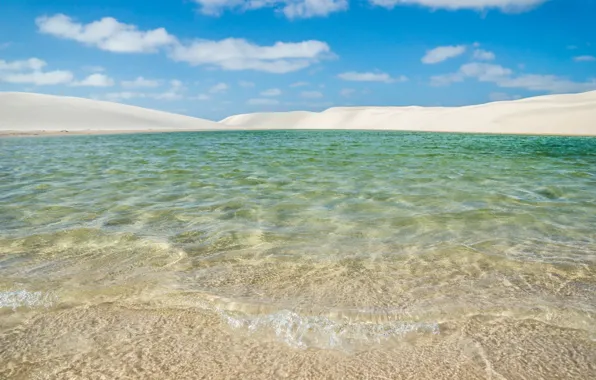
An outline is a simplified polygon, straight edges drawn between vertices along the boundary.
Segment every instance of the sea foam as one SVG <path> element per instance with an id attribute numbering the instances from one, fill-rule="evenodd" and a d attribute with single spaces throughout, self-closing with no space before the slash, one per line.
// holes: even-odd
<path id="1" fill-rule="evenodd" d="M 281 341 L 294 348 L 347 349 L 353 346 L 358 346 L 370 344 L 378 344 L 393 338 L 401 337 L 409 333 L 424 333 L 439 334 L 440 330 L 438 323 L 432 323 L 393 321 L 382 323 L 347 321 L 336 321 L 324 316 L 303 316 L 295 312 L 287 310 L 283 310 L 278 312 L 259 316 L 233 315 L 227 312 L 221 312 L 223 319 L 232 327 L 236 329 L 246 329 L 251 333 L 272 333 Z"/>
<path id="2" fill-rule="evenodd" d="M 40 292 L 30 292 L 26 290 L 18 290 L 16 291 L 4 291 L 0 292 L 0 308 L 11 308 L 14 312 L 18 308 L 25 307 L 29 308 L 40 307 L 51 307 L 54 302 L 54 296 L 48 293 Z"/>

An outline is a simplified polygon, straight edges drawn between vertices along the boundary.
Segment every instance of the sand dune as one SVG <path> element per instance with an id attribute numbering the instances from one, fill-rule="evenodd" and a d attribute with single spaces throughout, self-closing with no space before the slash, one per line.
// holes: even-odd
<path id="1" fill-rule="evenodd" d="M 596 91 L 579 94 L 553 95 L 463 107 L 359 107 L 331 108 L 320 113 L 305 112 L 265 113 L 248 114 L 229 117 L 219 122 L 235 129 L 340 129 L 395 130 L 523 134 L 590 135 L 596 135 Z"/>
<path id="2" fill-rule="evenodd" d="M 65 97 L 27 93 L 0 93 L 0 134 L 16 134 L 59 133 L 64 130 L 73 133 L 101 133 L 155 131 L 202 130 L 222 129 L 220 125 L 211 121 L 115 103 L 70 97 Z"/>
<path id="3" fill-rule="evenodd" d="M 0 135 L 50 134 L 73 133 L 155 132 L 162 131 L 278 129 L 335 129 L 423 131 L 528 134 L 581 135 L 596 136 L 596 91 L 579 94 L 553 95 L 463 107 L 354 107 L 332 108 L 319 113 L 303 111 L 271 113 L 259 113 L 231 116 L 218 123 L 201 119 L 120 104 L 86 99 L 26 93 L 0 93 Z"/>

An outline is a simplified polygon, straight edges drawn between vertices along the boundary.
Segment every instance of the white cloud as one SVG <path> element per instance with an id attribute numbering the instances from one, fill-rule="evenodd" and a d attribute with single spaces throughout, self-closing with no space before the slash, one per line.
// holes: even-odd
<path id="1" fill-rule="evenodd" d="M 117 101 L 128 100 L 136 98 L 148 98 L 147 94 L 143 93 L 135 92 L 111 92 L 113 93 L 108 93 L 103 96 L 97 98 L 104 98 L 113 101 Z"/>
<path id="2" fill-rule="evenodd" d="M 310 84 L 307 82 L 297 82 L 292 84 L 289 86 L 293 88 L 307 86 Z"/>
<path id="3" fill-rule="evenodd" d="M 199 4 L 201 13 L 212 16 L 219 16 L 224 11 L 228 9 L 236 9 L 242 11 L 264 8 L 274 8 L 285 15 L 288 19 L 301 18 L 324 17 L 332 13 L 347 10 L 349 4 L 348 0 L 247 0 L 193 0 Z"/>
<path id="4" fill-rule="evenodd" d="M 465 64 L 460 67 L 460 73 L 467 77 L 472 77 L 476 78 L 480 81 L 488 82 L 492 82 L 497 81 L 501 78 L 506 77 L 512 74 L 512 70 L 503 67 L 495 64 L 479 63 L 474 62 Z"/>
<path id="5" fill-rule="evenodd" d="M 126 91 L 109 93 L 100 97 L 113 101 L 124 101 L 134 99 L 146 99 L 163 100 L 172 101 L 184 98 L 183 93 L 185 88 L 182 82 L 178 80 L 172 80 L 169 82 L 170 86 L 166 91 L 160 92 L 142 92 Z"/>
<path id="6" fill-rule="evenodd" d="M 520 11 L 526 11 L 549 0 L 368 0 L 371 4 L 391 9 L 397 6 L 406 5 L 415 5 L 438 9 L 458 10 L 461 9 L 484 10 L 492 8 L 507 12 Z"/>
<path id="7" fill-rule="evenodd" d="M 36 58 L 31 58 L 26 60 L 21 60 L 9 62 L 0 59 L 0 81 L 17 84 L 30 84 L 39 86 L 50 85 L 64 85 L 92 87 L 109 87 L 114 85 L 114 80 L 105 74 L 97 73 L 92 74 L 79 81 L 75 81 L 72 72 L 65 70 L 42 71 L 47 65 L 46 61 Z"/>
<path id="8" fill-rule="evenodd" d="M 541 75 L 530 74 L 517 77 L 500 79 L 496 83 L 498 86 L 508 88 L 522 88 L 534 91 L 542 91 L 552 93 L 567 93 L 582 92 L 596 90 L 596 78 L 586 82 L 576 82 L 563 78 L 552 75 Z"/>
<path id="9" fill-rule="evenodd" d="M 473 62 L 461 66 L 458 72 L 435 77 L 431 78 L 431 84 L 438 85 L 447 85 L 454 82 L 462 81 L 467 78 L 475 79 L 481 82 L 490 82 L 502 88 L 519 88 L 534 91 L 553 93 L 568 93 L 596 90 L 596 78 L 585 82 L 575 82 L 568 79 L 551 75 L 528 74 L 514 75 L 513 70 L 499 65 L 493 64 Z"/>
<path id="10" fill-rule="evenodd" d="M 323 94 L 321 92 L 317 91 L 302 91 L 300 95 L 301 97 L 306 98 L 312 99 L 321 98 L 323 97 Z"/>
<path id="11" fill-rule="evenodd" d="M 0 82 L 19 84 L 29 84 L 41 86 L 46 85 L 68 84 L 72 82 L 74 78 L 73 74 L 69 71 L 64 70 L 42 71 L 47 65 L 46 61 L 36 58 L 29 58 L 31 59 L 11 61 L 0 60 Z"/>
<path id="12" fill-rule="evenodd" d="M 254 99 L 249 99 L 247 102 L 248 105 L 278 105 L 279 101 L 275 99 L 261 98 L 252 98 Z"/>
<path id="13" fill-rule="evenodd" d="M 94 73 L 103 72 L 105 71 L 105 68 L 101 66 L 93 65 L 85 65 L 87 66 L 83 66 L 83 70 Z"/>
<path id="14" fill-rule="evenodd" d="M 182 99 L 183 97 L 182 93 L 186 90 L 182 82 L 179 80 L 174 79 L 169 81 L 170 85 L 170 88 L 164 92 L 159 93 L 155 93 L 149 94 L 150 98 L 161 100 L 169 100 L 169 101 Z"/>
<path id="15" fill-rule="evenodd" d="M 179 80 L 178 80 L 175 79 L 170 81 L 170 86 L 171 84 L 172 89 L 179 90 L 183 89 L 183 83 Z"/>
<path id="16" fill-rule="evenodd" d="M 150 53 L 155 52 L 160 48 L 176 43 L 176 38 L 168 33 L 163 27 L 146 31 L 141 31 L 134 25 L 121 23 L 111 17 L 106 17 L 88 24 L 82 24 L 74 21 L 69 17 L 63 14 L 57 14 L 52 16 L 44 16 L 36 18 L 36 23 L 40 32 L 62 38 L 76 41 L 108 51 L 120 53 Z"/>
<path id="17" fill-rule="evenodd" d="M 583 55 L 585 56 L 580 56 L 574 57 L 574 61 L 579 62 L 589 62 L 596 61 L 596 57 L 587 55 Z"/>
<path id="18" fill-rule="evenodd" d="M 209 96 L 205 94 L 200 94 L 198 95 L 189 99 L 193 100 L 197 100 L 204 101 L 210 100 L 210 96 Z"/>
<path id="19" fill-rule="evenodd" d="M 346 97 L 348 97 L 352 95 L 357 91 L 354 89 L 345 88 L 340 91 L 340 95 Z"/>
<path id="20" fill-rule="evenodd" d="M 6 74 L 0 73 L 0 81 L 16 84 L 31 84 L 39 86 L 48 85 L 69 84 L 73 79 L 73 74 L 69 71 L 57 70 L 47 72 L 35 71 L 28 73 L 10 73 Z"/>
<path id="21" fill-rule="evenodd" d="M 182 82 L 179 80 L 173 79 L 175 80 L 170 80 L 170 88 L 164 92 L 158 93 L 152 93 L 148 94 L 148 97 L 159 100 L 166 100 L 170 101 L 182 99 L 183 97 L 182 93 L 186 90 Z"/>
<path id="22" fill-rule="evenodd" d="M 8 61 L 0 60 L 0 71 L 11 71 L 34 70 L 40 70 L 48 64 L 44 61 L 37 58 L 32 58 L 25 60 L 21 60 L 9 62 Z"/>
<path id="23" fill-rule="evenodd" d="M 456 46 L 441 46 L 427 51 L 423 58 L 420 60 L 425 64 L 434 64 L 442 62 L 451 58 L 457 57 L 462 54 L 466 51 L 466 46 L 462 45 Z"/>
<path id="24" fill-rule="evenodd" d="M 244 10 L 260 8 L 273 5 L 277 1 L 273 0 L 267 0 L 255 1 L 256 6 L 251 6 L 251 1 L 241 0 L 192 0 L 200 5 L 200 13 L 211 16 L 219 16 L 224 11 L 228 9 L 240 9 Z"/>
<path id="25" fill-rule="evenodd" d="M 285 0 L 286 5 L 283 9 L 283 13 L 290 19 L 299 18 L 323 17 L 335 12 L 344 11 L 348 9 L 348 0 L 293 0 L 289 1 Z"/>
<path id="26" fill-rule="evenodd" d="M 182 94 L 186 89 L 183 83 L 177 79 L 172 79 L 170 82 L 170 88 L 166 91 L 149 96 L 155 99 L 170 100 L 177 100 L 183 98 Z"/>
<path id="27" fill-rule="evenodd" d="M 303 69 L 330 55 L 330 48 L 325 42 L 312 40 L 294 43 L 277 42 L 270 46 L 259 46 L 243 39 L 229 38 L 219 41 L 197 40 L 187 45 L 175 45 L 170 54 L 171 59 L 188 63 L 192 65 L 207 65 L 219 67 L 225 70 L 253 70 L 274 73 L 286 73 Z"/>
<path id="28" fill-rule="evenodd" d="M 165 100 L 170 101 L 179 100 L 183 98 L 182 94 L 174 89 L 170 89 L 166 91 L 159 93 L 135 92 L 128 91 L 118 92 L 114 92 L 106 94 L 99 98 L 104 98 L 111 101 L 122 101 L 136 99 L 142 99 Z"/>
<path id="29" fill-rule="evenodd" d="M 121 85 L 126 88 L 152 88 L 159 87 L 160 85 L 160 81 L 151 79 L 147 79 L 142 76 L 140 76 L 135 79 L 130 81 L 123 81 L 122 80 Z"/>
<path id="30" fill-rule="evenodd" d="M 286 73 L 306 68 L 325 58 L 333 56 L 329 47 L 326 43 L 314 40 L 298 42 L 277 42 L 269 46 L 261 46 L 243 39 L 231 38 L 218 41 L 199 39 L 186 43 L 181 43 L 175 36 L 171 35 L 163 28 L 143 31 L 134 25 L 122 23 L 111 17 L 106 17 L 88 24 L 81 24 L 62 14 L 51 16 L 45 16 L 35 19 L 40 32 L 62 38 L 73 40 L 108 51 L 120 53 L 152 53 L 166 48 L 170 59 L 179 62 L 185 62 L 193 66 L 206 65 L 227 70 L 252 70 L 276 73 Z"/>
<path id="31" fill-rule="evenodd" d="M 261 92 L 260 94 L 261 96 L 272 97 L 278 96 L 282 94 L 282 92 L 281 90 L 276 88 L 272 88 Z"/>
<path id="32" fill-rule="evenodd" d="M 114 80 L 106 75 L 97 73 L 90 75 L 81 81 L 75 82 L 71 84 L 74 86 L 97 87 L 110 87 L 114 85 Z"/>
<path id="33" fill-rule="evenodd" d="M 517 95 L 510 95 L 506 93 L 500 92 L 493 92 L 489 94 L 489 99 L 492 101 L 501 101 L 516 100 L 521 98 L 521 96 Z"/>
<path id="34" fill-rule="evenodd" d="M 171 89 L 167 91 L 162 93 L 151 94 L 149 97 L 159 100 L 178 100 L 183 98 L 183 96 L 178 92 L 174 90 Z"/>
<path id="35" fill-rule="evenodd" d="M 245 88 L 251 88 L 255 86 L 255 83 L 247 81 L 240 81 L 239 80 L 238 85 Z"/>
<path id="36" fill-rule="evenodd" d="M 465 79 L 463 74 L 459 72 L 455 73 L 454 73 L 438 75 L 433 76 L 432 75 L 430 84 L 435 87 L 446 86 L 456 82 L 461 82 Z"/>
<path id="37" fill-rule="evenodd" d="M 431 77 L 431 85 L 436 86 L 445 86 L 455 82 L 461 82 L 467 78 L 475 78 L 480 81 L 489 82 L 494 81 L 499 78 L 503 78 L 512 74 L 512 71 L 499 65 L 485 63 L 471 62 L 473 63 L 468 63 L 461 66 L 458 72 L 440 75 Z"/>
<path id="38" fill-rule="evenodd" d="M 492 52 L 480 49 L 478 49 L 474 51 L 473 59 L 477 60 L 490 61 L 495 60 L 496 58 L 495 54 Z"/>
<path id="39" fill-rule="evenodd" d="M 221 93 L 226 92 L 229 88 L 229 86 L 225 83 L 218 83 L 210 88 L 209 91 L 211 93 Z"/>
<path id="40" fill-rule="evenodd" d="M 299 107 L 299 109 L 323 109 L 328 108 L 334 106 L 334 103 L 329 101 L 299 101 L 297 102 L 285 102 L 284 105 L 295 107 Z"/>
<path id="41" fill-rule="evenodd" d="M 408 80 L 407 77 L 403 76 L 403 75 L 396 78 L 392 78 L 389 74 L 381 72 L 346 72 L 338 75 L 339 78 L 346 81 L 369 82 L 382 82 L 387 83 L 400 82 L 404 82 Z"/>

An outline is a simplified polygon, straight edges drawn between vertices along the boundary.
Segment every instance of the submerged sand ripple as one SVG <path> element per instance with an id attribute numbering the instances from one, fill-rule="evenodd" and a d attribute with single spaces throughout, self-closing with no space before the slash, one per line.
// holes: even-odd
<path id="1" fill-rule="evenodd" d="M 191 310 L 127 308 L 114 304 L 105 304 L 97 306 L 54 311 L 32 318 L 27 324 L 0 337 L 1 356 L 4 362 L 0 374 L 5 379 L 93 379 L 116 378 L 193 379 L 197 378 L 248 379 L 288 378 L 299 379 L 321 378 L 470 379 L 520 379 L 524 378 L 563 379 L 591 379 L 595 372 L 596 342 L 580 330 L 562 328 L 531 319 L 518 320 L 504 316 L 470 316 L 461 320 L 440 324 L 440 334 L 427 333 L 417 334 L 416 339 L 401 338 L 387 341 L 365 350 L 350 352 L 333 350 L 297 349 L 263 336 L 256 340 L 254 335 L 233 331 L 214 313 Z"/>

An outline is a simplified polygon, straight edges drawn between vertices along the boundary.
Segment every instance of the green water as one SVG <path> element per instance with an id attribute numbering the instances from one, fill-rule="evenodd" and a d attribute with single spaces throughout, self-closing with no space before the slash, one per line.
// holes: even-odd
<path id="1" fill-rule="evenodd" d="M 596 139 L 341 131 L 266 131 L 254 132 L 183 133 L 0 139 L 0 378 L 201 378 L 313 378 L 594 378 L 596 358 Z"/>

